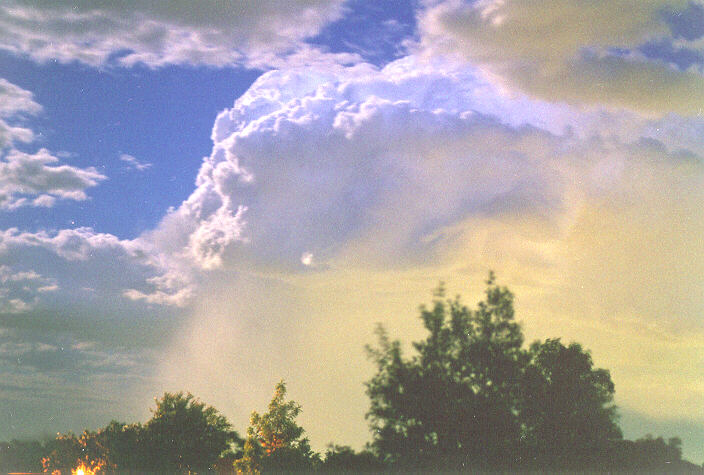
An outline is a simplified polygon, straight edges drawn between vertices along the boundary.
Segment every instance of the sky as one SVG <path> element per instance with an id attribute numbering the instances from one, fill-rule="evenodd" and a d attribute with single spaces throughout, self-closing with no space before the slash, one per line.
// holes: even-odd
<path id="1" fill-rule="evenodd" d="M 471 306 L 480 299 L 489 269 L 516 294 L 516 313 L 528 341 L 557 336 L 590 349 L 596 365 L 611 370 L 625 436 L 681 436 L 686 459 L 704 463 L 704 133 L 704 4 L 699 0 L 398 0 L 274 0 L 217 2 L 39 1 L 8 0 L 0 5 L 0 440 L 100 428 L 111 420 L 146 421 L 154 398 L 166 391 L 188 390 L 225 414 L 242 435 L 252 410 L 264 410 L 277 381 L 286 379 L 290 396 L 304 407 L 299 420 L 317 450 L 332 442 L 360 448 L 371 439 L 364 416 L 369 407 L 363 384 L 375 371 L 364 355 L 378 321 L 405 343 L 424 337 L 417 310 L 440 281 Z"/>

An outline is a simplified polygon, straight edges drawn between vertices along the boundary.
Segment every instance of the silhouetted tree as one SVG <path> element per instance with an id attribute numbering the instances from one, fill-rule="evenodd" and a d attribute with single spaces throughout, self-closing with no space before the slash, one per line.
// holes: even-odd
<path id="1" fill-rule="evenodd" d="M 350 446 L 342 446 L 330 444 L 326 450 L 325 457 L 320 467 L 321 471 L 327 473 L 365 473 L 363 472 L 377 473 L 382 471 L 387 467 L 370 450 L 364 450 L 360 452 L 355 452 Z"/>
<path id="2" fill-rule="evenodd" d="M 544 343 L 534 342 L 529 349 L 530 360 L 527 366 L 523 383 L 521 387 L 520 410 L 523 432 L 525 462 L 541 469 L 598 468 L 608 465 L 613 442 L 622 438 L 617 422 L 616 408 L 612 405 L 614 385 L 607 370 L 594 368 L 590 354 L 584 351 L 578 343 L 572 343 L 566 347 L 557 339 L 548 339 Z"/>
<path id="3" fill-rule="evenodd" d="M 145 432 L 143 427 L 140 423 L 130 424 L 126 424 L 113 420 L 106 427 L 99 430 L 97 434 L 97 438 L 105 451 L 106 465 L 108 468 L 122 472 L 143 471 L 150 465 L 151 455 L 148 451 L 150 448 L 145 440 Z"/>
<path id="4" fill-rule="evenodd" d="M 399 341 L 390 341 L 382 327 L 378 327 L 379 347 L 366 349 L 377 366 L 377 374 L 366 384 L 371 406 L 368 416 L 374 436 L 373 448 L 384 460 L 398 465 L 456 469 L 466 468 L 509 467 L 514 464 L 520 432 L 516 401 L 523 368 L 527 359 L 525 352 L 521 350 L 523 338 L 519 325 L 514 321 L 513 296 L 507 288 L 496 286 L 494 275 L 490 272 L 484 301 L 480 302 L 476 311 L 469 310 L 458 298 L 446 299 L 442 284 L 436 292 L 432 308 L 420 307 L 421 319 L 429 334 L 425 340 L 413 344 L 417 354 L 409 359 L 403 358 Z"/>
<path id="5" fill-rule="evenodd" d="M 665 473 L 683 472 L 692 473 L 700 473 L 704 472 L 703 468 L 682 459 L 681 438 L 673 437 L 666 441 L 661 437 L 655 438 L 649 434 L 642 438 L 634 441 L 626 440 L 619 441 L 612 447 L 612 464 L 609 468 L 613 470 L 628 470 L 642 472 L 647 471 Z"/>
<path id="6" fill-rule="evenodd" d="M 295 422 L 295 418 L 301 413 L 301 407 L 296 402 L 292 401 L 285 402 L 286 388 L 285 384 L 282 380 L 276 385 L 274 395 L 268 407 L 268 412 L 260 415 L 256 411 L 252 413 L 245 443 L 243 457 L 234 463 L 236 471 L 243 473 L 256 473 L 274 471 L 310 470 L 317 459 L 317 455 L 312 452 L 308 439 L 303 437 L 304 429 Z"/>
<path id="7" fill-rule="evenodd" d="M 42 470 L 42 465 L 41 460 L 45 453 L 45 448 L 38 440 L 12 440 L 9 442 L 0 442 L 0 473 L 21 472 L 38 472 Z"/>
<path id="8" fill-rule="evenodd" d="M 149 456 L 143 469 L 170 473 L 196 471 L 204 471 L 213 466 L 223 452 L 229 448 L 236 435 L 231 429 L 229 422 L 214 408 L 200 401 L 190 394 L 178 393 L 166 393 L 156 404 L 152 418 L 144 425 L 142 440 Z"/>
<path id="9" fill-rule="evenodd" d="M 107 450 L 102 445 L 95 432 L 85 430 L 80 436 L 76 436 L 72 433 L 60 434 L 52 441 L 48 444 L 47 449 L 48 455 L 42 458 L 43 471 L 50 472 L 71 473 L 72 470 L 80 466 L 88 469 L 93 472 L 107 468 L 114 468 L 107 466 Z"/>

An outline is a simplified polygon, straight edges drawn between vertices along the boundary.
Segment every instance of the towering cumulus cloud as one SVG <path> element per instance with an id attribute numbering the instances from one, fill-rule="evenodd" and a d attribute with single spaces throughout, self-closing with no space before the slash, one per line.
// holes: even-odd
<path id="1" fill-rule="evenodd" d="M 646 411 L 655 406 L 641 398 L 643 377 L 608 349 L 614 344 L 638 353 L 644 340 L 656 339 L 651 348 L 663 362 L 691 365 L 693 371 L 703 369 L 689 354 L 704 343 L 700 300 L 681 289 L 693 290 L 704 283 L 693 270 L 702 266 L 700 242 L 693 238 L 702 230 L 703 167 L 699 154 L 651 136 L 652 122 L 625 112 L 586 111 L 532 100 L 520 95 L 506 96 L 472 67 L 437 60 L 431 65 L 410 56 L 379 70 L 364 66 L 335 70 L 289 70 L 267 72 L 214 123 L 212 154 L 203 161 L 194 193 L 150 235 L 153 242 L 170 244 L 181 265 L 200 275 L 202 297 L 196 297 L 194 325 L 164 364 L 164 374 L 176 383 L 197 387 L 228 404 L 254 405 L 275 373 L 290 377 L 311 412 L 311 434 L 326 441 L 354 426 L 364 441 L 363 369 L 349 367 L 348 359 L 363 360 L 362 345 L 371 340 L 374 320 L 414 333 L 413 309 L 425 291 L 442 278 L 459 290 L 466 280 L 479 281 L 487 268 L 495 268 L 517 291 L 528 336 L 562 336 L 587 342 L 614 373 L 626 406 Z M 685 384 L 688 393 L 702 394 L 697 385 L 657 371 L 661 363 L 653 361 L 648 374 L 661 374 L 661 385 Z M 668 396 L 673 417 L 701 407 L 690 398 L 674 401 Z M 227 390 L 212 381 L 232 380 L 237 379 Z M 619 124 L 632 117 L 630 127 L 608 127 L 603 124 Z M 671 301 L 678 300 L 676 313 L 666 311 Z"/>

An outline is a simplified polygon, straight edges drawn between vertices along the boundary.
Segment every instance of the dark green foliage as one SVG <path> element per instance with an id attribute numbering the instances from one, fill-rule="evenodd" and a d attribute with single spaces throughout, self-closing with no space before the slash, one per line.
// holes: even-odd
<path id="1" fill-rule="evenodd" d="M 649 434 L 645 437 L 635 441 L 625 440 L 620 441 L 613 446 L 612 467 L 616 469 L 625 468 L 640 472 L 647 471 L 664 473 L 683 472 L 691 473 L 698 472 L 704 472 L 702 468 L 682 459 L 681 446 L 681 440 L 677 437 L 670 438 L 666 443 L 662 437 L 654 438 Z"/>
<path id="2" fill-rule="evenodd" d="M 432 308 L 421 307 L 421 318 L 430 335 L 424 340 L 413 344 L 417 354 L 407 360 L 402 356 L 399 341 L 390 341 L 382 328 L 378 328 L 379 344 L 378 348 L 368 348 L 368 353 L 377 365 L 378 372 L 367 384 L 367 393 L 372 401 L 368 416 L 374 436 L 373 447 L 384 460 L 393 464 L 427 468 L 443 467 L 449 469 L 501 467 L 507 468 L 514 465 L 520 433 L 520 423 L 516 409 L 516 397 L 526 356 L 521 349 L 523 338 L 519 325 L 514 321 L 513 296 L 506 288 L 496 286 L 492 273 L 487 282 L 486 298 L 473 312 L 456 299 L 446 299 L 442 285 L 436 292 Z"/>
<path id="3" fill-rule="evenodd" d="M 267 456 L 263 457 L 260 462 L 260 473 L 271 473 L 311 472 L 318 463 L 318 456 L 308 447 L 283 447 L 276 450 Z"/>
<path id="4" fill-rule="evenodd" d="M 71 433 L 61 434 L 46 445 L 43 463 L 45 471 L 59 470 L 67 474 L 80 463 L 92 469 L 143 472 L 181 473 L 185 472 L 206 471 L 214 465 L 222 453 L 229 449 L 233 442 L 241 442 L 225 418 L 212 407 L 206 405 L 190 395 L 166 393 L 156 404 L 152 418 L 145 424 L 125 424 L 113 421 L 97 432 L 86 431 L 78 437 Z"/>
<path id="5" fill-rule="evenodd" d="M 145 461 L 150 458 L 147 445 L 144 440 L 145 436 L 143 427 L 140 423 L 132 424 L 126 424 L 113 420 L 104 428 L 98 431 L 97 437 L 100 443 L 105 450 L 107 467 L 124 471 L 138 471 L 147 465 Z"/>
<path id="6" fill-rule="evenodd" d="M 21 472 L 40 472 L 42 468 L 41 458 L 45 455 L 45 448 L 39 441 L 33 440 L 25 441 L 13 440 L 9 442 L 0 442 L 0 473 Z"/>
<path id="7" fill-rule="evenodd" d="M 384 470 L 386 467 L 373 453 L 367 450 L 356 452 L 349 446 L 342 446 L 330 444 L 326 452 L 325 457 L 320 466 L 320 471 L 327 473 L 378 473 Z"/>
<path id="8" fill-rule="evenodd" d="M 156 408 L 153 412 L 153 417 L 143 426 L 142 439 L 148 455 L 145 468 L 150 471 L 177 472 L 204 471 L 216 463 L 221 453 L 228 449 L 235 436 L 228 421 L 216 409 L 201 402 L 189 393 L 165 393 L 162 399 L 156 401 Z"/>
<path id="9" fill-rule="evenodd" d="M 599 468 L 608 463 L 610 446 L 622 437 L 617 421 L 616 409 L 612 404 L 614 389 L 608 370 L 594 369 L 590 354 L 584 351 L 579 344 L 573 343 L 566 347 L 557 339 L 548 339 L 544 343 L 534 342 L 529 349 L 530 360 L 526 368 L 519 401 L 521 418 L 523 425 L 524 452 L 525 462 L 540 468 L 563 469 Z"/>
<path id="10" fill-rule="evenodd" d="M 428 335 L 426 339 L 414 343 L 415 354 L 408 359 L 402 355 L 400 342 L 390 340 L 383 328 L 378 328 L 378 346 L 367 350 L 377 367 L 377 373 L 366 385 L 371 404 L 368 416 L 373 434 L 372 448 L 379 457 L 397 468 L 436 469 L 524 469 L 543 470 L 629 468 L 625 460 L 618 461 L 615 452 L 622 438 L 613 404 L 614 387 L 608 371 L 594 368 L 590 354 L 575 342 L 566 347 L 557 339 L 533 343 L 528 350 L 522 349 L 523 335 L 514 318 L 513 295 L 508 289 L 496 285 L 494 275 L 490 272 L 484 299 L 473 311 L 461 304 L 459 297 L 447 300 L 442 285 L 436 292 L 431 308 L 420 307 L 421 318 Z"/>
<path id="11" fill-rule="evenodd" d="M 105 464 L 104 452 L 97 442 L 96 437 L 96 433 L 86 430 L 79 437 L 70 432 L 64 434 L 60 434 L 52 441 L 47 444 L 47 455 L 42 460 L 43 471 L 48 472 L 60 471 L 62 473 L 68 473 L 79 464 L 83 463 L 92 468 L 97 467 L 103 468 Z"/>

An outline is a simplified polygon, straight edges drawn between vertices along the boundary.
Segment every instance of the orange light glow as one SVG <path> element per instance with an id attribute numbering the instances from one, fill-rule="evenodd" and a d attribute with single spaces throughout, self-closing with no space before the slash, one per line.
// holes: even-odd
<path id="1" fill-rule="evenodd" d="M 71 471 L 72 475 L 94 475 L 99 471 L 99 467 L 93 468 L 92 468 L 88 466 L 83 463 L 80 464 L 80 465 Z"/>

